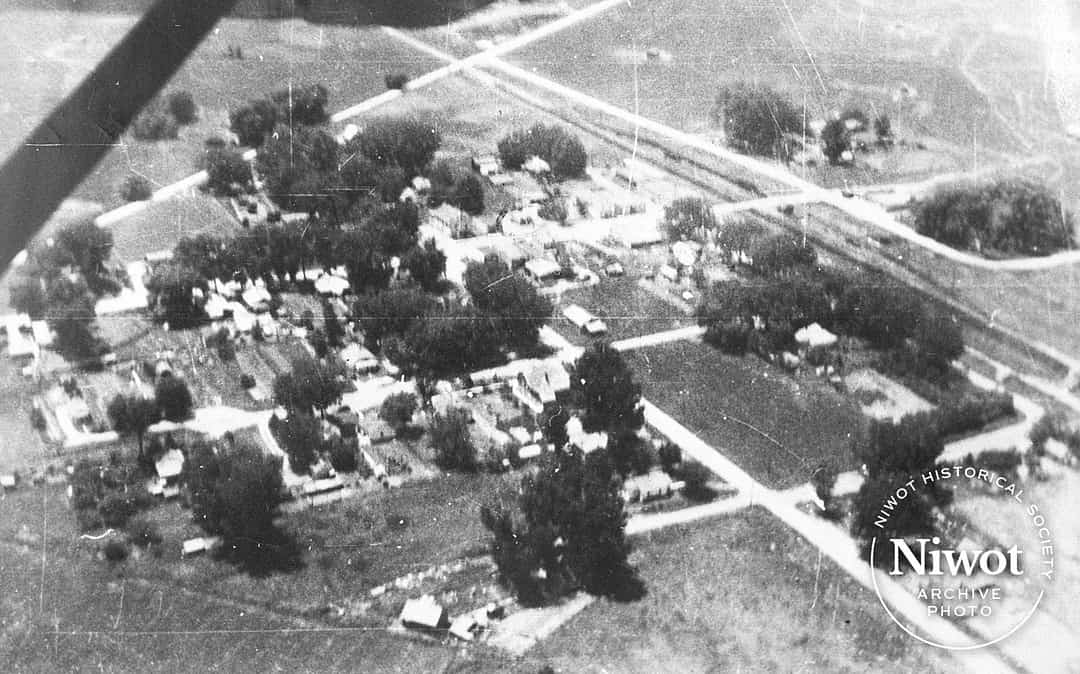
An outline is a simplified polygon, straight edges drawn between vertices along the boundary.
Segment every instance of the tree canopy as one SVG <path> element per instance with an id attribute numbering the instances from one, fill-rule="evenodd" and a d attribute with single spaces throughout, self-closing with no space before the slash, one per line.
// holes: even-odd
<path id="1" fill-rule="evenodd" d="M 939 188 L 915 208 L 915 225 L 918 232 L 957 248 L 1011 255 L 1041 256 L 1072 247 L 1074 227 L 1071 215 L 1065 212 L 1061 203 L 1045 186 L 1021 179 L 1008 179 L 985 183 L 969 183 Z"/>
<path id="2" fill-rule="evenodd" d="M 511 271 L 506 263 L 497 256 L 489 254 L 482 263 L 471 262 L 467 266 L 464 277 L 465 285 L 476 307 L 495 321 L 501 340 L 510 347 L 515 348 L 534 346 L 538 342 L 539 330 L 552 314 L 553 308 L 549 300 L 538 292 L 535 286 L 522 276 Z"/>
<path id="3" fill-rule="evenodd" d="M 619 351 L 605 343 L 597 343 L 584 352 L 577 362 L 571 379 L 572 389 L 584 411 L 583 424 L 586 431 L 602 431 L 615 432 L 638 429 L 645 423 L 641 406 L 641 386 L 634 379 L 633 374 Z"/>
<path id="4" fill-rule="evenodd" d="M 512 169 L 519 169 L 531 156 L 537 156 L 547 162 L 551 169 L 552 176 L 557 179 L 575 178 L 584 174 L 588 159 L 587 153 L 579 138 L 561 126 L 548 126 L 541 123 L 537 123 L 527 129 L 518 129 L 498 142 L 498 150 L 503 166 Z"/>
<path id="5" fill-rule="evenodd" d="M 622 600 L 638 599 L 645 589 L 628 562 L 630 546 L 625 537 L 626 514 L 619 490 L 619 482 L 604 449 L 584 456 L 577 450 L 545 453 L 536 472 L 530 472 L 523 478 L 517 503 L 485 506 L 481 512 L 483 523 L 492 534 L 492 552 L 502 581 L 514 589 L 520 602 L 526 605 L 541 605 L 552 601 L 581 586 L 590 593 Z"/>
<path id="6" fill-rule="evenodd" d="M 705 233 L 716 229 L 717 221 L 710 206 L 705 200 L 698 197 L 681 197 L 666 205 L 662 227 L 669 240 L 673 241 L 686 240 L 703 240 Z"/>
<path id="7" fill-rule="evenodd" d="M 784 134 L 802 131 L 802 116 L 786 97 L 766 86 L 740 82 L 723 88 L 718 93 L 712 113 L 713 123 L 723 128 L 729 144 L 746 153 L 765 156 L 777 156 L 785 153 Z"/>
<path id="8" fill-rule="evenodd" d="M 298 358 L 292 362 L 290 371 L 279 374 L 275 379 L 273 386 L 274 400 L 287 409 L 310 415 L 312 409 L 323 411 L 331 405 L 339 401 L 344 390 L 344 384 L 341 378 L 343 374 L 341 368 L 329 363 L 321 363 L 309 358 Z"/>
<path id="9" fill-rule="evenodd" d="M 167 375 L 160 378 L 155 388 L 155 399 L 163 417 L 167 420 L 175 422 L 180 422 L 193 417 L 193 397 L 187 384 L 181 377 Z"/>

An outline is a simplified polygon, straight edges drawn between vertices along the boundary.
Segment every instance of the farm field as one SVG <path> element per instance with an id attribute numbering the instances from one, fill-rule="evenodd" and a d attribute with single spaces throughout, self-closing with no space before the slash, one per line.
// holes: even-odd
<path id="1" fill-rule="evenodd" d="M 624 354 L 642 385 L 643 396 L 680 422 L 768 487 L 785 488 L 803 484 L 823 460 L 833 460 L 841 471 L 857 468 L 859 462 L 852 453 L 852 439 L 865 422 L 857 405 L 825 383 L 807 376 L 794 378 L 755 357 L 730 357 L 703 343 L 677 342 L 635 350 Z"/>
<path id="2" fill-rule="evenodd" d="M 786 93 L 814 119 L 850 106 L 889 115 L 900 137 L 935 140 L 932 162 L 921 153 L 873 173 L 874 180 L 894 180 L 908 173 L 923 175 L 929 168 L 968 168 L 959 161 L 969 156 L 975 142 L 982 161 L 1026 149 L 988 98 L 959 71 L 968 35 L 987 32 L 992 45 L 988 4 L 998 17 L 1014 15 L 1019 9 L 996 2 L 905 3 L 902 8 L 885 3 L 845 2 L 823 4 L 801 0 L 784 4 L 692 2 L 650 2 L 619 6 L 602 15 L 507 56 L 510 61 L 612 103 L 689 132 L 716 134 L 707 121 L 718 87 L 741 79 L 762 82 Z M 1021 43 L 1028 53 L 1041 54 L 1041 45 L 1033 38 Z M 1040 78 L 1039 59 L 1035 58 L 1029 76 Z M 896 93 L 905 86 L 916 95 L 901 99 Z M 647 49 L 659 50 L 660 58 L 645 59 Z M 1016 23 L 1028 25 L 1031 19 L 1020 16 Z M 1011 86 L 1011 81 L 999 80 L 996 86 Z M 1001 93 L 1011 98 L 1011 89 Z"/>
<path id="3" fill-rule="evenodd" d="M 636 563 L 648 593 L 640 602 L 626 603 L 598 600 L 532 650 L 529 656 L 548 660 L 559 671 L 591 672 L 722 671 L 949 671 L 954 665 L 940 652 L 920 646 L 896 629 L 873 596 L 825 559 L 821 560 L 814 548 L 764 511 L 756 508 L 703 523 L 670 528 L 636 538 L 631 562 Z"/>

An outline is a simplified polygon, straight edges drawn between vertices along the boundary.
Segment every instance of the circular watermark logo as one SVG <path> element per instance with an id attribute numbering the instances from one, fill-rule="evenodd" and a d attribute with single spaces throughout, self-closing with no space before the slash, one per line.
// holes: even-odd
<path id="1" fill-rule="evenodd" d="M 939 466 L 894 487 L 872 518 L 877 534 L 870 539 L 869 562 L 890 580 L 879 582 L 879 573 L 872 573 L 874 589 L 888 616 L 909 635 L 928 645 L 951 650 L 971 650 L 985 647 L 1005 639 L 1023 626 L 1035 613 L 1055 575 L 1054 538 L 1038 505 L 1024 499 L 1024 490 L 1011 478 L 977 466 Z M 895 533 L 919 518 L 927 498 L 950 481 L 980 482 L 999 498 L 992 499 L 998 514 L 994 521 L 1008 523 L 992 532 L 977 531 L 956 541 L 946 541 L 942 535 L 906 536 Z M 965 621 L 976 636 L 973 643 L 948 644 L 922 634 L 935 634 L 922 617 Z M 913 595 L 924 608 L 917 611 L 892 609 L 884 597 L 890 590 Z M 1008 509 L 1007 516 L 1001 516 L 1001 509 Z"/>

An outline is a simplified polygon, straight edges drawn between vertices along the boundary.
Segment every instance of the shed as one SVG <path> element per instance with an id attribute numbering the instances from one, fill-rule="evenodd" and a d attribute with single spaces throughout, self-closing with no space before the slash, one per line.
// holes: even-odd
<path id="1" fill-rule="evenodd" d="M 419 598 L 407 600 L 400 615 L 401 622 L 406 628 L 434 629 L 445 628 L 449 626 L 446 610 L 436 602 L 432 595 L 425 595 Z"/>
<path id="2" fill-rule="evenodd" d="M 200 537 L 187 540 L 182 543 L 182 555 L 185 556 L 209 551 L 217 547 L 221 542 L 221 537 Z"/>
<path id="3" fill-rule="evenodd" d="M 482 155 L 473 157 L 471 162 L 472 168 L 483 176 L 488 176 L 499 172 L 500 166 L 497 158 L 493 155 Z"/>
<path id="4" fill-rule="evenodd" d="M 379 361 L 369 350 L 359 344 L 354 342 L 349 344 L 340 351 L 339 356 L 349 370 L 358 373 L 367 373 L 377 370 L 379 366 Z"/>
<path id="5" fill-rule="evenodd" d="M 472 616 L 468 614 L 463 614 L 454 619 L 450 626 L 450 633 L 454 636 L 465 641 L 472 641 L 474 637 L 473 631 L 479 627 L 477 620 Z"/>
<path id="6" fill-rule="evenodd" d="M 654 471 L 644 475 L 635 476 L 625 480 L 622 493 L 624 500 L 628 502 L 642 502 L 671 495 L 679 485 L 664 471 Z"/>
<path id="7" fill-rule="evenodd" d="M 31 322 L 31 331 L 34 339 L 39 346 L 45 347 L 50 346 L 53 342 L 54 334 L 45 320 L 37 320 Z"/>
<path id="8" fill-rule="evenodd" d="M 264 287 L 253 285 L 242 292 L 241 297 L 244 303 L 254 311 L 259 312 L 268 310 L 271 296 L 268 290 Z"/>

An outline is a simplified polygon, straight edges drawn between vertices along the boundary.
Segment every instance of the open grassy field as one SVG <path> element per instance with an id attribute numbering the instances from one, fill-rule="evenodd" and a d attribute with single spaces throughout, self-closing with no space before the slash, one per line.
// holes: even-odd
<path id="1" fill-rule="evenodd" d="M 139 571 L 143 565 L 168 565 L 167 556 L 159 560 L 148 556 L 113 567 L 93 556 L 98 544 L 79 539 L 61 487 L 23 489 L 0 500 L 0 589 L 0 648 L 5 654 L 5 669 L 12 672 L 101 670 L 120 672 L 169 672 L 356 671 L 389 672 L 440 671 L 507 671 L 514 663 L 481 646 L 462 653 L 437 643 L 377 629 L 335 627 L 262 608 L 242 597 L 230 602 L 187 587 L 185 583 L 147 577 Z"/>
<path id="2" fill-rule="evenodd" d="M 766 83 L 785 92 L 814 119 L 853 105 L 873 113 L 888 113 L 899 136 L 936 138 L 967 153 L 974 143 L 985 161 L 996 152 L 1014 152 L 1024 149 L 1004 119 L 995 113 L 991 102 L 959 69 L 970 34 L 980 33 L 993 46 L 992 22 L 1009 17 L 1026 26 L 1031 18 L 995 0 L 974 3 L 958 1 L 905 3 L 902 7 L 879 2 L 820 3 L 800 0 L 784 3 L 717 3 L 706 0 L 629 3 L 510 55 L 512 61 L 615 104 L 692 132 L 708 130 L 707 115 L 719 86 L 742 79 Z M 644 58 L 650 47 L 672 55 L 670 60 Z M 1030 39 L 1020 46 L 1038 56 L 1042 46 Z M 894 95 L 905 85 L 917 94 L 901 101 Z M 1000 78 L 986 86 L 1016 86 Z M 1028 76 L 1039 78 L 1038 58 Z"/>
<path id="3" fill-rule="evenodd" d="M 622 604 L 605 600 L 597 601 L 537 646 L 529 656 L 549 660 L 558 671 L 591 672 L 826 671 L 950 671 L 954 666 L 943 652 L 924 647 L 907 638 L 884 614 L 872 592 L 863 589 L 827 560 L 822 560 L 811 546 L 764 511 L 753 509 L 707 522 L 662 530 L 635 540 L 635 561 L 648 592 L 640 602 Z"/>
<path id="4" fill-rule="evenodd" d="M 768 487 L 785 488 L 804 483 L 823 460 L 833 460 L 841 471 L 858 467 L 849 440 L 865 422 L 856 404 L 821 381 L 808 377 L 794 378 L 752 356 L 731 358 L 703 343 L 677 342 L 659 346 L 639 349 L 624 354 L 641 383 L 645 397 L 723 453 Z"/>

